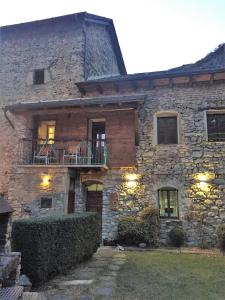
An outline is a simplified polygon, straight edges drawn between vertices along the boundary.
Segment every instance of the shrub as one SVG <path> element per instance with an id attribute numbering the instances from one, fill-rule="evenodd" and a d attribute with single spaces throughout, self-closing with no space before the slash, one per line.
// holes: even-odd
<path id="1" fill-rule="evenodd" d="M 143 210 L 139 217 L 135 216 L 131 216 L 121 217 L 119 221 L 118 228 L 118 239 L 119 243 L 126 245 L 137 245 L 140 243 L 145 243 L 149 246 L 153 247 L 157 247 L 159 242 L 159 223 L 158 210 L 150 207 Z"/>
<path id="2" fill-rule="evenodd" d="M 218 245 L 222 252 L 225 252 L 225 224 L 220 224 L 217 228 L 217 233 Z"/>
<path id="3" fill-rule="evenodd" d="M 42 282 L 58 273 L 63 273 L 68 269 L 74 266 L 81 261 L 90 257 L 98 248 L 100 241 L 100 219 L 98 215 L 94 213 L 84 213 L 82 214 L 77 214 L 36 219 L 17 220 L 13 223 L 12 232 L 12 247 L 14 251 L 18 251 L 22 253 L 22 271 L 29 276 L 34 284 Z"/>
<path id="4" fill-rule="evenodd" d="M 142 222 L 141 220 L 135 217 L 129 216 L 125 217 L 121 217 L 119 221 L 118 228 L 118 239 L 119 243 L 121 243 L 125 245 L 137 245 L 142 242 L 145 242 L 144 237 Z"/>
<path id="5" fill-rule="evenodd" d="M 184 243 L 184 237 L 185 239 L 183 229 L 179 227 L 176 227 L 172 229 L 169 233 L 170 244 L 175 247 L 180 248 Z"/>

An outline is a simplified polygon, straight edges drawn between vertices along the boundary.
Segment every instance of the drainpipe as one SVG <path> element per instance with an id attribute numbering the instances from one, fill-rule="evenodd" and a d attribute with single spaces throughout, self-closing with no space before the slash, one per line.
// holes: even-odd
<path id="1" fill-rule="evenodd" d="M 4 115 L 6 119 L 12 128 L 15 129 L 15 127 L 11 120 L 9 118 L 7 114 L 7 109 L 3 107 L 2 109 L 4 113 Z"/>

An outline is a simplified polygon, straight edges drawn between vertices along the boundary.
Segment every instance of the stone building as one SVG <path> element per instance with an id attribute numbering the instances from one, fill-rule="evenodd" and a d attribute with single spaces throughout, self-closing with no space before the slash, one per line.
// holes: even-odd
<path id="1" fill-rule="evenodd" d="M 75 211 L 98 211 L 102 216 L 102 239 L 116 239 L 118 216 L 126 214 L 135 214 L 146 206 L 153 205 L 160 208 L 161 226 L 161 242 L 166 242 L 168 231 L 175 226 L 183 226 L 186 234 L 186 244 L 212 246 L 216 241 L 215 231 L 218 224 L 225 222 L 225 161 L 224 143 L 225 139 L 225 49 L 224 44 L 196 64 L 187 65 L 167 71 L 127 75 L 116 34 L 112 20 L 84 13 L 80 13 L 51 19 L 3 27 L 0 32 L 1 46 L 0 98 L 2 109 L 0 116 L 0 124 L 1 144 L 0 191 L 13 209 L 13 218 L 45 216 L 51 214 L 71 213 Z"/>

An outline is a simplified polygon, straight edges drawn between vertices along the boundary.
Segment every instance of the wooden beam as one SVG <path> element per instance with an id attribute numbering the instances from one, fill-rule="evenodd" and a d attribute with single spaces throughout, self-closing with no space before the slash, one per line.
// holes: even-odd
<path id="1" fill-rule="evenodd" d="M 118 92 L 119 94 L 120 89 L 118 84 L 114 83 L 113 82 L 113 86 L 117 94 Z"/>
<path id="2" fill-rule="evenodd" d="M 139 86 L 138 87 L 138 83 L 136 81 L 132 81 L 134 82 L 131 82 L 132 88 L 134 91 L 137 91 Z"/>
<path id="3" fill-rule="evenodd" d="M 79 91 L 83 97 L 84 96 L 86 95 L 86 91 L 85 88 L 78 86 Z"/>
<path id="4" fill-rule="evenodd" d="M 104 91 L 101 85 L 97 84 L 99 85 L 96 85 L 96 90 L 101 94 L 103 94 Z"/>

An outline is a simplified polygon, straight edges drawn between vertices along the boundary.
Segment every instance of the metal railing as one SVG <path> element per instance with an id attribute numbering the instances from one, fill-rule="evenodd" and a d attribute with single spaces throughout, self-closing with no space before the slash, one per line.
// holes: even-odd
<path id="1" fill-rule="evenodd" d="M 75 165 L 106 165 L 108 153 L 107 149 L 106 140 L 77 140 L 73 139 L 61 140 L 63 139 L 46 140 L 40 139 L 36 140 L 22 139 L 19 146 L 19 164 L 52 165 L 50 164 Z"/>

